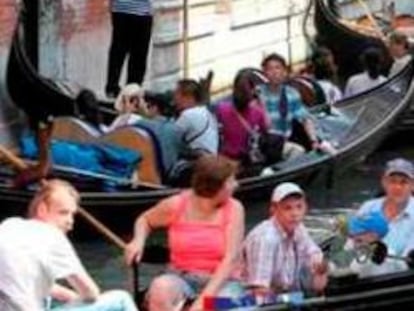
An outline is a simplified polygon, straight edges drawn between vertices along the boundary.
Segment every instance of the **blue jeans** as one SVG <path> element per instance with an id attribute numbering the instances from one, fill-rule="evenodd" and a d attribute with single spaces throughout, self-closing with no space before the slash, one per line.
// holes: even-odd
<path id="1" fill-rule="evenodd" d="M 96 301 L 89 303 L 81 302 L 79 303 L 67 304 L 52 308 L 50 311 L 136 311 L 138 310 L 133 300 L 129 294 L 125 291 L 119 290 L 111 290 L 113 291 L 108 291 L 100 295 Z"/>

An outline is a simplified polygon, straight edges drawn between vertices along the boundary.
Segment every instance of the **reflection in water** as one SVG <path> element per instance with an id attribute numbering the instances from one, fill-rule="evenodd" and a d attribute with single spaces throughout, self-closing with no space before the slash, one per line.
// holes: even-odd
<path id="1" fill-rule="evenodd" d="M 336 178 L 331 190 L 327 190 L 322 179 L 305 188 L 310 204 L 310 216 L 307 221 L 308 225 L 315 228 L 311 231 L 319 242 L 330 235 L 329 229 L 332 228 L 332 216 L 345 213 L 358 207 L 360 203 L 379 194 L 380 190 L 379 178 L 381 174 L 384 163 L 390 159 L 403 156 L 414 160 L 414 149 L 407 147 L 396 146 L 389 143 L 380 150 L 370 157 L 363 163 L 349 169 L 344 173 Z M 126 268 L 123 263 L 122 252 L 115 247 L 101 240 L 78 243 L 77 247 L 85 264 L 94 276 L 99 280 L 102 287 L 107 288 L 121 287 L 131 289 L 132 279 L 131 269 Z M 244 202 L 247 207 L 247 230 L 268 215 L 267 201 L 260 202 Z M 151 276 L 159 272 L 161 267 L 152 265 L 146 265 L 139 271 L 143 280 L 141 284 L 147 283 Z M 395 136 L 388 141 L 395 142 Z M 405 138 L 409 137 L 406 132 Z"/>

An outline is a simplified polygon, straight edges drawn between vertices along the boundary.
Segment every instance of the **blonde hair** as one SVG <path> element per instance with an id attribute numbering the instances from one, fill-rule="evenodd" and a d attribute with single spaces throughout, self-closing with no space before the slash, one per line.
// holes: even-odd
<path id="1" fill-rule="evenodd" d="M 141 100 L 142 100 L 144 96 L 144 92 L 142 88 L 139 84 L 135 83 L 130 83 L 125 86 L 121 91 L 117 97 L 114 106 L 115 110 L 122 112 L 123 108 L 123 98 L 127 97 L 130 98 L 137 98 Z"/>
<path id="2" fill-rule="evenodd" d="M 67 191 L 70 195 L 77 202 L 79 202 L 80 198 L 78 191 L 68 182 L 60 179 L 53 179 L 49 180 L 42 180 L 41 185 L 35 194 L 29 205 L 28 210 L 28 217 L 34 217 L 37 215 L 38 209 L 41 203 L 44 203 L 50 207 L 52 195 L 60 189 Z"/>

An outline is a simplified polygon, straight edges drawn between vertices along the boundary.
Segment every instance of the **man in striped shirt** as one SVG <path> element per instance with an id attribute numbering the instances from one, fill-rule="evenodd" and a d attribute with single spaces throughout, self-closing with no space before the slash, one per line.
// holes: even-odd
<path id="1" fill-rule="evenodd" d="M 147 59 L 153 21 L 152 8 L 150 0 L 111 0 L 112 27 L 112 37 L 109 53 L 107 79 L 105 90 L 107 97 L 116 97 L 120 90 L 119 81 L 121 70 L 124 62 L 127 56 L 129 57 L 127 69 L 127 83 L 137 83 L 141 85 L 145 75 Z"/>
<path id="2" fill-rule="evenodd" d="M 304 192 L 297 184 L 286 182 L 276 187 L 272 195 L 271 206 L 271 217 L 257 225 L 247 236 L 244 247 L 244 279 L 255 295 L 266 297 L 275 293 L 305 289 L 309 289 L 319 292 L 327 285 L 327 266 L 323 259 L 323 255 L 319 247 L 311 238 L 302 222 L 304 216 L 307 210 L 307 205 Z"/>

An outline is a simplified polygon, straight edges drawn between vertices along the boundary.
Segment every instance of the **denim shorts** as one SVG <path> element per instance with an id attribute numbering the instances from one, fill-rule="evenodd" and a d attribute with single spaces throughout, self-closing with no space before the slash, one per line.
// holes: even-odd
<path id="1" fill-rule="evenodd" d="M 198 274 L 181 271 L 171 269 L 166 274 L 176 279 L 177 285 L 180 286 L 185 297 L 190 300 L 196 299 L 197 297 L 209 281 L 211 277 L 207 274 Z M 223 297 L 239 297 L 245 295 L 245 289 L 242 283 L 236 280 L 228 280 L 222 287 L 217 295 Z"/>

